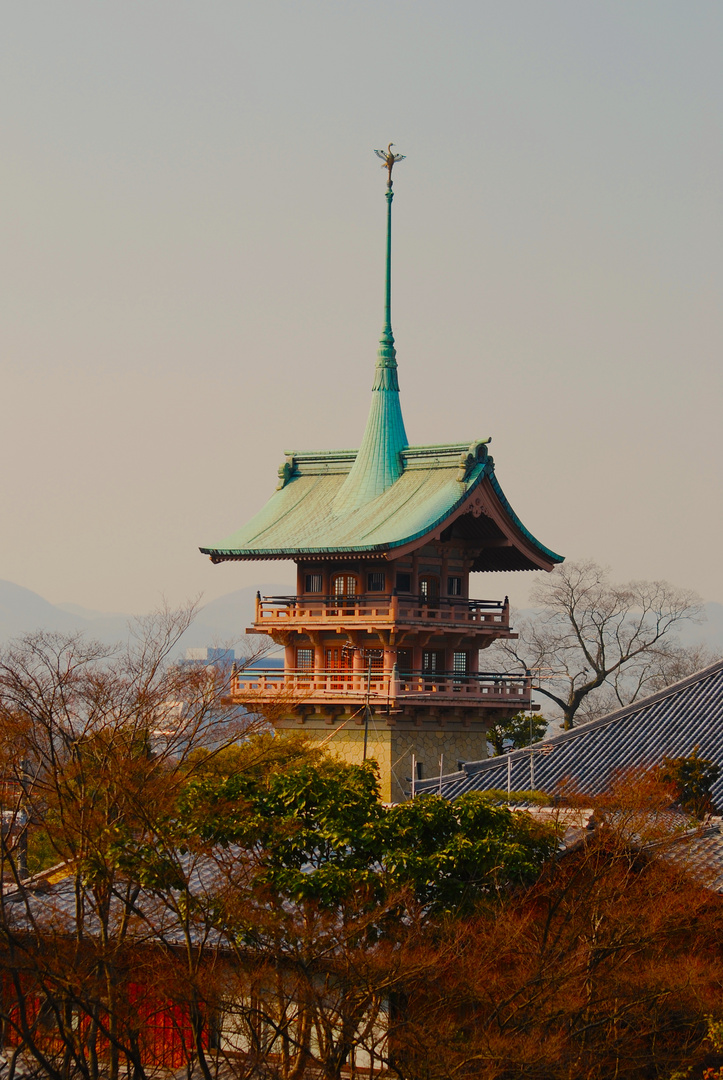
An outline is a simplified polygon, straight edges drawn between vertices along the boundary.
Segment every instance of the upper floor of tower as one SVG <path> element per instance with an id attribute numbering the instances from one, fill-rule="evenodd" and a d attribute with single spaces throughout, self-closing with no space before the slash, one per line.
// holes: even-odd
<path id="1" fill-rule="evenodd" d="M 432 543 L 441 545 L 440 568 L 446 552 L 456 552 L 470 571 L 550 570 L 563 558 L 539 542 L 514 513 L 499 484 L 486 439 L 463 440 L 456 444 L 409 446 L 401 408 L 396 351 L 391 321 L 392 167 L 403 156 L 392 153 L 392 145 L 378 153 L 387 168 L 384 321 L 376 359 L 371 404 L 360 447 L 355 450 L 288 451 L 279 470 L 277 488 L 265 507 L 240 529 L 220 541 L 200 548 L 214 563 L 232 560 L 291 559 L 309 566 L 337 560 L 377 560 L 395 564 Z M 446 578 L 440 569 L 440 595 Z"/>

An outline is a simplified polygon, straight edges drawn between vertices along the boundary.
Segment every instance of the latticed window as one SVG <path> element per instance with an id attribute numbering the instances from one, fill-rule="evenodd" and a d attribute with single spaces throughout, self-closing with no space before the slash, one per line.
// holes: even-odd
<path id="1" fill-rule="evenodd" d="M 342 647 L 335 647 L 325 649 L 325 666 L 328 671 L 351 671 L 353 666 L 352 661 L 352 652 Z"/>
<path id="2" fill-rule="evenodd" d="M 466 675 L 468 668 L 468 654 L 465 652 L 453 652 L 453 673 L 459 675 Z"/>
<path id="3" fill-rule="evenodd" d="M 436 603 L 439 596 L 439 579 L 433 575 L 425 575 L 420 578 L 419 585 L 421 598 L 428 603 Z"/>
<path id="4" fill-rule="evenodd" d="M 386 577 L 384 572 L 372 572 L 367 574 L 367 592 L 384 592 L 386 587 Z"/>
<path id="5" fill-rule="evenodd" d="M 448 586 L 447 591 L 449 596 L 462 596 L 462 578 L 457 576 L 448 577 Z"/>
<path id="6" fill-rule="evenodd" d="M 323 578 L 321 573 L 305 574 L 305 591 L 308 593 L 321 593 L 323 588 Z"/>
<path id="7" fill-rule="evenodd" d="M 304 671 L 311 671 L 314 667 L 314 650 L 311 648 L 297 648 L 296 653 L 296 657 L 297 669 Z"/>
<path id="8" fill-rule="evenodd" d="M 336 576 L 333 580 L 333 592 L 336 597 L 348 597 L 355 596 L 357 591 L 357 580 L 354 575 L 346 574 L 342 574 Z"/>
<path id="9" fill-rule="evenodd" d="M 334 647 L 325 649 L 325 666 L 330 688 L 343 689 L 353 667 L 352 652 L 344 647 Z"/>
<path id="10" fill-rule="evenodd" d="M 371 668 L 372 672 L 381 672 L 384 668 L 384 663 L 383 650 L 379 649 L 375 649 L 373 650 L 364 650 L 363 654 L 364 658 L 364 663 L 367 669 L 371 660 Z"/>
<path id="11" fill-rule="evenodd" d="M 424 650 L 422 656 L 423 673 L 428 675 L 437 674 L 444 670 L 445 655 L 443 650 Z"/>
<path id="12" fill-rule="evenodd" d="M 463 683 L 468 673 L 468 654 L 465 652 L 453 652 L 453 671 L 455 683 Z"/>

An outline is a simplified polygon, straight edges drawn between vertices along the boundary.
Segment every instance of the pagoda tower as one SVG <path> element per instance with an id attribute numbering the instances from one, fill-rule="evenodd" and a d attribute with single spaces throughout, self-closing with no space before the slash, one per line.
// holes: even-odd
<path id="1" fill-rule="evenodd" d="M 377 353 L 370 412 L 359 450 L 288 451 L 278 473 L 277 489 L 263 509 L 245 526 L 219 544 L 199 549 L 215 563 L 244 560 L 293 560 L 298 567 L 295 596 L 257 597 L 254 625 L 245 632 L 267 634 L 285 649 L 284 669 L 248 670 L 235 678 L 234 693 L 246 706 L 267 712 L 279 730 L 296 730 L 353 763 L 372 757 L 379 763 L 383 800 L 397 802 L 409 796 L 412 778 L 426 779 L 485 757 L 487 727 L 530 706 L 530 685 L 524 676 L 502 676 L 481 670 L 480 653 L 498 639 L 516 637 L 510 625 L 508 600 L 471 599 L 468 588 L 471 572 L 552 569 L 562 558 L 538 542 L 515 515 L 497 480 L 487 437 L 446 445 L 409 446 L 401 409 L 395 345 L 391 322 L 392 167 L 402 157 L 389 149 L 377 152 L 387 168 L 384 325 Z"/>

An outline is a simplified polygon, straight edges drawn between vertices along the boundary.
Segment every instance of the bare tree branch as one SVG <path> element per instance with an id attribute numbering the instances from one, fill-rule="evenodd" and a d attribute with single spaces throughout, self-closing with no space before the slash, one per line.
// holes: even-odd
<path id="1" fill-rule="evenodd" d="M 497 647 L 505 657 L 521 664 L 534 675 L 534 689 L 560 707 L 566 729 L 572 728 L 579 713 L 589 719 L 607 709 L 627 704 L 687 674 L 695 664 L 713 660 L 698 646 L 686 649 L 674 635 L 683 622 L 700 622 L 703 616 L 701 599 L 691 591 L 679 589 L 663 581 L 633 581 L 619 586 L 611 582 L 608 570 L 591 561 L 576 563 L 565 563 L 554 571 L 549 580 L 536 586 L 531 595 L 532 603 L 539 607 L 539 615 L 518 625 L 519 640 L 506 642 Z"/>

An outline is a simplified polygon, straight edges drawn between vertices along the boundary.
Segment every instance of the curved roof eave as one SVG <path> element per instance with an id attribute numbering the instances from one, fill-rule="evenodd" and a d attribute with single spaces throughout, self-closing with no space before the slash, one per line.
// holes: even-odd
<path id="1" fill-rule="evenodd" d="M 556 553 L 538 541 L 530 531 L 523 524 L 512 508 L 497 480 L 494 470 L 491 470 L 489 477 L 491 485 L 501 503 L 503 508 L 517 528 L 530 543 L 554 562 L 559 563 L 563 562 L 565 557 Z"/>
<path id="2" fill-rule="evenodd" d="M 201 553 L 220 559 L 290 558 L 315 555 L 381 553 L 412 544 L 432 535 L 439 530 L 450 517 L 456 513 L 481 482 L 487 477 L 505 513 L 515 527 L 534 548 L 553 563 L 561 563 L 565 558 L 539 542 L 523 524 L 512 508 L 496 478 L 493 463 L 487 462 L 479 471 L 473 482 L 466 487 L 462 495 L 433 522 L 409 536 L 385 543 L 366 545 L 344 545 L 332 547 L 266 548 L 241 548 L 237 549 L 199 548 Z"/>

